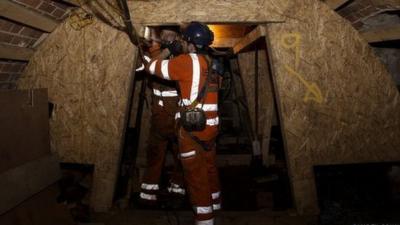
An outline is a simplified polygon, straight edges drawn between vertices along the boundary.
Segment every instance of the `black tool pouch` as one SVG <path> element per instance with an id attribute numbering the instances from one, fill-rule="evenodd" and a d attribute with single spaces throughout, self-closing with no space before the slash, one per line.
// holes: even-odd
<path id="1" fill-rule="evenodd" d="M 206 125 L 206 116 L 204 111 L 200 108 L 187 108 L 181 112 L 181 116 L 180 121 L 182 126 L 185 130 L 190 132 L 195 131 L 201 131 L 205 129 Z"/>

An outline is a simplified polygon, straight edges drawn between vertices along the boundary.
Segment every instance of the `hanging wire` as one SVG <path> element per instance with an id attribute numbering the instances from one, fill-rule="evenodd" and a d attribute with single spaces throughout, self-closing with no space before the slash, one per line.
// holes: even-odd
<path id="1" fill-rule="evenodd" d="M 116 18 L 109 12 L 108 8 L 110 9 L 122 19 L 123 17 L 122 12 L 116 8 L 113 4 L 106 0 L 104 0 L 105 5 L 99 1 L 88 0 L 84 1 L 80 0 L 77 0 L 81 11 L 77 10 L 71 13 L 68 21 L 70 26 L 75 30 L 80 30 L 89 25 L 94 24 L 94 18 L 96 17 L 103 22 L 112 27 L 119 30 L 124 31 L 124 27 L 120 25 Z M 84 5 L 88 7 L 91 12 L 85 9 Z"/>
<path id="2" fill-rule="evenodd" d="M 106 0 L 104 5 L 101 1 L 90 1 L 90 8 L 95 15 L 102 21 L 108 25 L 119 30 L 124 31 L 124 28 L 120 23 L 110 11 L 109 9 L 112 9 L 117 15 L 122 22 L 123 18 L 123 17 L 120 11 L 118 11 L 107 1 Z"/>

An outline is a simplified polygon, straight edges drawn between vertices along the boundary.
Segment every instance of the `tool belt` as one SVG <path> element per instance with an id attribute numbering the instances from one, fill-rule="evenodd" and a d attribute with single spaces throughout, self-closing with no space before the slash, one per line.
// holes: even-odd
<path id="1" fill-rule="evenodd" d="M 189 132 L 196 131 L 201 131 L 205 129 L 206 125 L 206 116 L 204 111 L 200 108 L 187 108 L 181 112 L 181 116 L 180 121 L 182 126 L 185 130 Z"/>

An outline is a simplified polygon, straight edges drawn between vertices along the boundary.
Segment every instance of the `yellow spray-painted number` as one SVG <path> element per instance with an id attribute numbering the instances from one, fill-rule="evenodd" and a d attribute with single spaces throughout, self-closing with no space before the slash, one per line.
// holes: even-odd
<path id="1" fill-rule="evenodd" d="M 93 16 L 84 12 L 79 12 L 81 13 L 75 12 L 74 12 L 70 14 L 69 19 L 69 23 L 71 27 L 75 30 L 80 30 L 89 25 L 95 22 Z"/>
<path id="2" fill-rule="evenodd" d="M 306 95 L 305 95 L 303 99 L 305 103 L 309 101 L 312 100 L 320 104 L 323 102 L 323 98 L 322 93 L 320 89 L 316 83 L 307 81 L 303 78 L 305 77 L 296 71 L 298 69 L 300 62 L 300 55 L 301 39 L 301 35 L 298 33 L 289 33 L 282 36 L 281 43 L 282 46 L 287 49 L 294 49 L 295 51 L 295 69 L 288 65 L 285 65 L 285 69 L 289 72 L 288 73 L 299 79 L 301 82 L 307 89 Z"/>

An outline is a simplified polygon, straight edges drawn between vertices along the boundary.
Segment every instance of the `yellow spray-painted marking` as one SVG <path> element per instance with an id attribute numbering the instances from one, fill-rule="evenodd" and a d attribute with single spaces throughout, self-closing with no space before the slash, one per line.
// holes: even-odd
<path id="1" fill-rule="evenodd" d="M 302 75 L 298 73 L 291 68 L 287 65 L 285 65 L 286 70 L 291 74 L 298 78 L 303 84 L 307 89 L 307 92 L 303 99 L 305 101 L 303 102 L 308 102 L 309 100 L 313 100 L 320 104 L 323 102 L 323 98 L 322 93 L 320 89 L 316 83 L 312 82 L 312 83 L 305 80 Z"/>
<path id="2" fill-rule="evenodd" d="M 304 96 L 303 101 L 306 102 L 312 100 L 320 104 L 323 102 L 323 96 L 321 91 L 317 84 L 313 82 L 309 82 L 304 79 L 303 75 L 299 74 L 301 73 L 296 72 L 296 69 L 298 69 L 300 62 L 300 53 L 301 39 L 301 35 L 298 33 L 289 33 L 282 36 L 281 43 L 284 48 L 289 49 L 295 49 L 295 69 L 288 65 L 285 65 L 285 69 L 292 75 L 298 78 L 301 82 L 307 89 L 306 95 Z"/>
<path id="3" fill-rule="evenodd" d="M 295 49 L 295 57 L 296 55 L 295 62 L 295 69 L 299 69 L 298 68 L 300 61 L 300 53 L 301 39 L 301 35 L 298 33 L 291 33 L 283 35 L 281 42 L 282 46 L 288 49 Z"/>
<path id="4" fill-rule="evenodd" d="M 70 14 L 69 19 L 70 17 L 69 22 L 68 20 L 70 26 L 75 30 L 80 30 L 87 26 L 92 24 L 94 23 L 94 19 L 93 16 L 84 12 L 79 12 L 81 13 L 75 12 L 74 12 Z"/>

